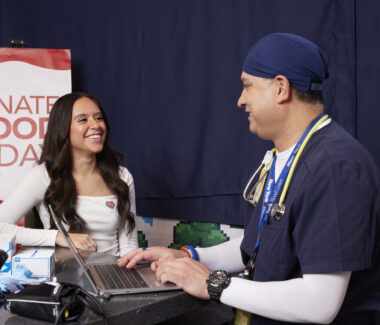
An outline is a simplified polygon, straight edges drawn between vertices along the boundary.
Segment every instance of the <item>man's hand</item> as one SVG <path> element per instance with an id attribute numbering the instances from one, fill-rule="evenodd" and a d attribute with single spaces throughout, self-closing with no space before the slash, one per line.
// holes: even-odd
<path id="1" fill-rule="evenodd" d="M 210 299 L 208 293 L 206 279 L 211 271 L 203 264 L 187 257 L 167 260 L 162 262 L 158 261 L 152 263 L 152 268 L 156 273 L 157 278 L 164 283 L 169 281 L 174 283 L 193 296 L 203 299 Z"/>
<path id="2" fill-rule="evenodd" d="M 117 262 L 120 267 L 124 267 L 131 268 L 135 267 L 137 263 L 143 260 L 150 262 L 157 261 L 163 261 L 169 259 L 178 258 L 186 256 L 185 252 L 179 250 L 171 249 L 164 247 L 151 247 L 144 250 L 141 248 L 135 249 L 129 252 L 119 259 Z"/>
<path id="3" fill-rule="evenodd" d="M 96 243 L 89 235 L 85 234 L 69 233 L 70 238 L 74 244 L 75 248 L 93 252 L 97 252 L 97 245 Z M 55 243 L 57 246 L 68 247 L 67 243 L 59 231 L 57 234 Z"/>

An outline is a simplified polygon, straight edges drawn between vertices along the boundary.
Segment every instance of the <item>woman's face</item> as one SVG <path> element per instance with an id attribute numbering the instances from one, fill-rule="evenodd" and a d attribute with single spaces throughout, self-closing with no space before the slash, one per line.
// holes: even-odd
<path id="1" fill-rule="evenodd" d="M 70 139 L 73 156 L 77 153 L 82 154 L 95 154 L 102 151 L 107 131 L 102 114 L 99 108 L 90 98 L 82 97 L 75 102 L 72 109 L 72 117 L 70 131 Z"/>

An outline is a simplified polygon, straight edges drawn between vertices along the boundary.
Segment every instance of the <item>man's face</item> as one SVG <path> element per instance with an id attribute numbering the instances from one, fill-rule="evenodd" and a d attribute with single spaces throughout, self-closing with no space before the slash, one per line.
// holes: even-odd
<path id="1" fill-rule="evenodd" d="M 241 79 L 243 86 L 243 90 L 238 101 L 238 107 L 245 108 L 245 112 L 249 113 L 248 118 L 250 123 L 249 128 L 252 133 L 256 134 L 261 138 L 267 140 L 272 140 L 275 127 L 276 113 L 274 108 L 275 106 L 275 94 L 276 90 L 272 79 L 266 79 L 253 76 L 242 71 Z"/>

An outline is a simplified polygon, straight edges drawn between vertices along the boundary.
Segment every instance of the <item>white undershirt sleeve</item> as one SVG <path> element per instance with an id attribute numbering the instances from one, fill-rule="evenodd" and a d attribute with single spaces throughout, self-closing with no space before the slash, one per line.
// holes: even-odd
<path id="1" fill-rule="evenodd" d="M 300 278 L 284 281 L 262 282 L 252 281 L 239 278 L 232 278 L 231 283 L 223 292 L 221 298 L 221 302 L 228 305 L 257 314 L 258 315 L 280 321 L 329 324 L 336 316 L 344 299 L 350 278 L 351 272 L 341 272 L 337 273 L 315 274 L 307 274 Z"/>
<path id="2" fill-rule="evenodd" d="M 233 277 L 230 286 L 223 291 L 221 298 L 222 303 L 269 318 L 280 321 L 328 324 L 335 318 L 343 302 L 350 278 L 351 272 L 341 272 L 337 273 L 315 274 L 307 274 L 300 278 L 283 281 L 259 282 Z M 197 248 L 200 261 L 213 270 L 220 269 L 233 273 L 240 272 L 244 267 L 239 250 L 243 236 L 218 245 L 206 248 Z"/>
<path id="3" fill-rule="evenodd" d="M 240 247 L 243 237 L 243 236 L 230 240 L 221 244 L 206 248 L 196 248 L 197 252 L 199 256 L 199 260 L 208 267 L 213 270 L 221 269 L 233 273 L 241 272 L 244 268 L 244 266 L 240 252 Z"/>

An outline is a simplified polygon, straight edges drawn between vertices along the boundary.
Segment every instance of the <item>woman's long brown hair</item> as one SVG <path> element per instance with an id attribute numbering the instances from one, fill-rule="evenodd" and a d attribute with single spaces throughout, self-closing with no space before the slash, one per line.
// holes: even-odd
<path id="1" fill-rule="evenodd" d="M 107 128 L 107 133 L 102 152 L 96 153 L 96 164 L 107 187 L 116 195 L 118 202 L 117 207 L 121 220 L 120 226 L 123 227 L 126 221 L 128 222 L 128 234 L 134 229 L 135 225 L 134 217 L 130 210 L 129 186 L 120 178 L 120 165 L 123 157 L 122 154 L 112 149 L 109 144 L 110 127 L 105 112 L 97 99 L 92 95 L 86 93 L 74 92 L 63 96 L 58 99 L 53 106 L 50 114 L 47 131 L 44 142 L 39 164 L 45 163 L 51 181 L 44 195 L 44 202 L 46 206 L 50 204 L 59 219 L 69 225 L 69 232 L 84 233 L 87 227 L 86 223 L 76 211 L 77 195 L 76 185 L 72 175 L 72 171 L 73 165 L 70 138 L 70 131 L 72 116 L 72 109 L 75 102 L 79 99 L 85 97 L 93 101 L 99 108 L 102 114 L 104 122 Z M 51 229 L 55 228 L 54 220 L 50 220 Z"/>

